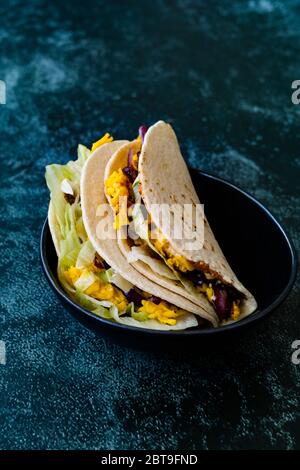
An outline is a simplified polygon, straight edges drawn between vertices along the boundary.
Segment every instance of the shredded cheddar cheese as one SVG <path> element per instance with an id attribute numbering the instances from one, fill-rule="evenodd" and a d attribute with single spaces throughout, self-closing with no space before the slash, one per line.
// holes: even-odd
<path id="1" fill-rule="evenodd" d="M 113 141 L 113 137 L 108 133 L 107 132 L 104 136 L 97 141 L 92 144 L 92 148 L 91 149 L 92 152 L 102 145 Z"/>
<path id="2" fill-rule="evenodd" d="M 172 307 L 168 306 L 167 302 L 161 301 L 158 305 L 151 301 L 147 300 L 142 300 L 142 306 L 138 310 L 138 312 L 142 312 L 146 314 L 149 320 L 150 319 L 158 320 L 160 323 L 168 325 L 176 325 L 177 319 L 180 314 L 180 310 L 173 306 Z"/>
<path id="3" fill-rule="evenodd" d="M 169 266 L 179 270 L 182 272 L 192 271 L 195 269 L 192 263 L 189 262 L 184 256 L 180 255 L 171 255 L 166 261 Z"/>
<path id="4" fill-rule="evenodd" d="M 184 256 L 177 254 L 172 253 L 170 243 L 166 240 L 158 229 L 156 229 L 156 238 L 151 239 L 152 242 L 157 251 L 165 257 L 166 257 L 166 262 L 169 266 L 169 267 L 177 269 L 182 272 L 193 271 L 195 268 L 192 262 L 188 261 Z"/>
<path id="5" fill-rule="evenodd" d="M 82 270 L 73 266 L 71 266 L 64 274 L 68 282 L 72 287 L 77 280 L 78 280 L 82 273 Z"/>
<path id="6" fill-rule="evenodd" d="M 207 297 L 210 303 L 211 302 L 215 299 L 214 291 L 211 284 L 210 283 L 208 287 L 206 287 L 205 292 Z"/>
<path id="7" fill-rule="evenodd" d="M 126 308 L 128 304 L 127 300 L 125 296 L 121 291 L 111 284 L 100 280 L 101 279 L 97 279 L 83 292 L 86 294 L 96 299 L 101 300 L 106 300 L 111 302 L 115 304 L 120 312 L 123 312 Z M 78 268 L 71 266 L 64 274 L 69 284 L 74 287 L 75 282 L 79 279 L 82 274 L 89 272 L 88 268 Z"/>
<path id="8" fill-rule="evenodd" d="M 233 302 L 231 315 L 231 319 L 236 320 L 239 318 L 240 314 L 240 308 L 237 302 Z"/>
<path id="9" fill-rule="evenodd" d="M 127 208 L 127 199 L 129 195 L 129 181 L 126 175 L 125 176 L 121 169 L 114 171 L 108 178 L 105 182 L 105 188 L 115 212 L 114 228 L 117 229 L 121 228 L 124 225 L 128 225 Z"/>
<path id="10" fill-rule="evenodd" d="M 133 154 L 132 161 L 132 165 L 135 170 L 138 170 L 138 162 L 139 158 L 137 154 L 135 154 L 134 156 Z"/>

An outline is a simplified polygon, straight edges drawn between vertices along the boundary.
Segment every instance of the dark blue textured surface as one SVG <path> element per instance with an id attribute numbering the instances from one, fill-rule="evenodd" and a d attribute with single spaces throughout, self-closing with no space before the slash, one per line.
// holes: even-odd
<path id="1" fill-rule="evenodd" d="M 89 145 L 106 131 L 111 131 L 116 138 L 135 136 L 138 125 L 164 119 L 173 123 L 181 141 L 184 153 L 190 164 L 226 177 L 251 192 L 269 206 L 286 226 L 299 250 L 300 175 L 299 130 L 300 108 L 291 104 L 291 81 L 300 78 L 299 58 L 300 38 L 299 34 L 300 6 L 296 0 L 202 1 L 101 2 L 91 1 L 4 1 L 0 2 L 0 79 L 7 83 L 7 104 L 0 107 L 1 204 L 0 313 L 0 340 L 5 342 L 7 363 L 0 366 L 0 449 L 11 449 L 186 448 L 299 448 L 299 367 L 291 363 L 291 343 L 299 337 L 299 284 L 280 309 L 267 320 L 228 344 L 194 354 L 182 351 L 176 353 L 140 352 L 124 348 L 106 339 L 98 338 L 82 327 L 64 311 L 43 277 L 38 256 L 39 233 L 47 211 L 48 194 L 44 182 L 44 166 L 49 163 L 66 161 L 75 156 L 77 142 Z"/>

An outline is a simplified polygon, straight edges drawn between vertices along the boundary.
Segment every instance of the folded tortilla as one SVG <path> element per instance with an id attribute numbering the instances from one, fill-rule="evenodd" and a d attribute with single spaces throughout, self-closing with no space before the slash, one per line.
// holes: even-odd
<path id="1" fill-rule="evenodd" d="M 125 144 L 118 149 L 108 163 L 105 172 L 105 188 L 106 196 L 115 214 L 115 227 L 117 231 L 119 246 L 123 254 L 136 270 L 158 284 L 181 296 L 207 310 L 220 325 L 241 319 L 256 310 L 257 304 L 252 294 L 244 287 L 230 267 L 205 217 L 204 218 L 203 232 L 195 234 L 203 239 L 203 245 L 194 250 L 186 237 L 176 238 L 173 231 L 166 231 L 161 216 L 160 207 L 172 203 L 182 206 L 188 204 L 193 208 L 201 205 L 179 147 L 176 136 L 171 126 L 160 120 L 148 129 L 143 139 L 139 139 Z M 127 219 L 122 214 L 116 200 L 115 188 L 123 188 L 124 183 L 127 188 L 130 209 Z M 187 232 L 194 232 L 194 218 L 185 221 Z M 128 224 L 134 227 L 132 239 L 128 233 Z M 170 212 L 170 226 L 174 227 L 174 213 Z M 149 230 L 150 224 L 157 236 L 153 238 Z"/>

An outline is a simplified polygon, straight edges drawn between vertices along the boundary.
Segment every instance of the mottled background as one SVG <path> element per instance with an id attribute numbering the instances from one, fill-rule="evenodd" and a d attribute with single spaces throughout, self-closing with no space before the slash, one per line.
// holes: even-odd
<path id="1" fill-rule="evenodd" d="M 190 165 L 214 172 L 233 181 L 262 200 L 285 225 L 299 249 L 300 168 L 299 122 L 300 108 L 291 103 L 291 81 L 300 78 L 300 4 L 297 0 L 171 1 L 12 1 L 2 0 L 0 4 L 0 78 L 7 83 L 7 105 L 0 106 L 1 210 L 0 305 L 0 339 L 6 344 L 7 364 L 0 366 L 0 448 L 5 449 L 122 449 L 299 448 L 299 367 L 291 363 L 291 342 L 299 337 L 299 283 L 281 308 L 268 319 L 226 345 L 215 345 L 195 354 L 182 351 L 175 353 L 141 352 L 114 344 L 111 340 L 96 337 L 68 315 L 50 289 L 41 271 L 38 252 L 40 230 L 47 211 L 48 194 L 44 181 L 44 166 L 53 162 L 65 162 L 74 156 L 79 142 L 89 145 L 107 130 L 118 138 L 135 136 L 138 125 L 163 118 L 173 123 L 183 146 L 184 154 Z"/>

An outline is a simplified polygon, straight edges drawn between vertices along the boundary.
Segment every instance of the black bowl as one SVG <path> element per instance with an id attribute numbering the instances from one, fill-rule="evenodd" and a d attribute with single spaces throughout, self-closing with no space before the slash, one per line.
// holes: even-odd
<path id="1" fill-rule="evenodd" d="M 82 323 L 89 328 L 100 334 L 109 333 L 130 344 L 138 340 L 144 342 L 147 338 L 176 341 L 187 339 L 189 343 L 192 339 L 209 338 L 239 331 L 248 325 L 266 316 L 282 303 L 290 291 L 294 282 L 296 274 L 296 257 L 293 245 L 285 231 L 272 214 L 259 202 L 254 198 L 234 185 L 215 176 L 196 170 L 191 170 L 193 181 L 213 231 L 223 250 L 231 266 L 241 281 L 254 295 L 258 304 L 258 308 L 253 314 L 238 322 L 217 329 L 211 328 L 202 329 L 198 328 L 176 332 L 172 331 L 157 331 L 131 327 L 115 323 L 97 316 L 75 303 L 64 291 L 60 285 L 56 273 L 57 259 L 49 228 L 47 218 L 43 226 L 40 244 L 40 253 L 42 265 L 47 279 L 51 286 L 67 309 Z"/>

